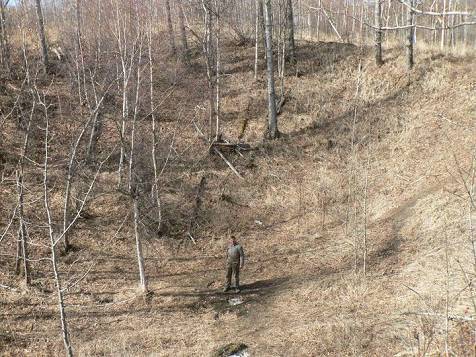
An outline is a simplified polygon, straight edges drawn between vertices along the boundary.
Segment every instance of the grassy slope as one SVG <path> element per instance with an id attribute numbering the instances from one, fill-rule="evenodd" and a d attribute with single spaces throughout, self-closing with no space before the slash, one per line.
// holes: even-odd
<path id="1" fill-rule="evenodd" d="M 388 61 L 381 69 L 374 66 L 370 54 L 359 55 L 359 49 L 346 44 L 301 44 L 299 75 L 285 78 L 289 95 L 279 122 L 284 137 L 274 143 L 260 143 L 266 114 L 264 76 L 252 83 L 252 48 L 227 51 L 223 111 L 226 137 L 237 138 L 244 118 L 249 120 L 244 140 L 258 146 L 255 152 L 232 158 L 247 180 L 238 180 L 218 158 L 202 159 L 206 148 L 197 144 L 196 134 L 189 122 L 201 97 L 188 87 L 179 85 L 174 95 L 179 99 L 186 96 L 190 100 L 179 107 L 183 117 L 176 141 L 181 156 L 175 158 L 166 174 L 163 197 L 169 222 L 184 220 L 191 211 L 194 188 L 203 175 L 208 176 L 196 246 L 188 241 L 178 246 L 174 240 L 149 240 L 145 246 L 146 264 L 153 293 L 147 301 L 136 297 L 135 285 L 137 281 L 131 226 L 128 222 L 118 236 L 113 235 L 127 210 L 126 199 L 108 190 L 113 174 L 103 174 L 99 187 L 103 194 L 90 207 L 95 218 L 80 223 L 73 239 L 80 249 L 62 260 L 62 269 L 70 276 L 84 272 L 93 263 L 90 274 L 66 297 L 75 348 L 83 354 L 121 354 L 206 355 L 227 342 L 243 342 L 250 346 L 253 355 L 386 355 L 421 348 L 430 340 L 432 351 L 444 348 L 444 319 L 433 314 L 445 312 L 447 282 L 451 314 L 462 315 L 470 304 L 464 282 L 458 260 L 466 271 L 470 269 L 470 246 L 467 240 L 467 202 L 456 197 L 464 194 L 462 184 L 451 177 L 457 174 L 454 156 L 466 170 L 475 144 L 475 88 L 476 68 L 474 55 L 442 56 L 425 49 L 418 52 L 418 65 L 410 75 L 405 71 L 401 49 L 387 51 Z M 6 346 L 3 351 L 48 354 L 62 351 L 53 296 L 46 291 L 48 265 L 36 263 L 38 286 L 30 293 L 0 291 L 6 325 L 0 329 Z M 249 257 L 243 275 L 245 303 L 231 309 L 222 294 L 224 238 L 229 228 L 240 236 Z M 458 353 L 469 346 L 465 325 L 451 323 L 451 347 Z M 365 233 L 368 241 L 367 276 L 361 276 L 362 244 Z M 164 133 L 174 132 L 176 123 L 164 124 Z M 14 286 L 15 277 L 3 275 L 2 281 Z M 445 255 L 448 251 L 450 274 L 446 274 Z M 359 274 L 354 273 L 356 243 Z M 203 86 L 203 81 L 194 76 L 194 86 Z M 367 207 L 367 224 L 364 228 L 364 200 Z M 358 77 L 360 82 L 360 97 L 355 96 Z M 169 117 L 178 112 L 176 107 L 169 107 Z M 411 314 L 415 312 L 431 312 L 431 316 Z M 359 57 L 364 68 L 358 73 Z M 201 165 L 189 166 L 202 158 Z"/>

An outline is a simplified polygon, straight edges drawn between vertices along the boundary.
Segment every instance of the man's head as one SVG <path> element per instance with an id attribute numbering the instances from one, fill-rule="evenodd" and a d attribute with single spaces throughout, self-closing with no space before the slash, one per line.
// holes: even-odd
<path id="1" fill-rule="evenodd" d="M 230 244 L 235 245 L 237 244 L 237 240 L 235 236 L 233 235 L 231 235 L 230 240 Z"/>

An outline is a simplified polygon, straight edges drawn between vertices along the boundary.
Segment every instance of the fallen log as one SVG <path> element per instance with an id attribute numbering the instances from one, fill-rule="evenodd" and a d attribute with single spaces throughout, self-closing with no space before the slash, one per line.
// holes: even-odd
<path id="1" fill-rule="evenodd" d="M 219 155 L 229 167 L 239 178 L 244 180 L 244 178 L 236 169 L 227 159 L 224 155 L 220 149 L 223 148 L 230 148 L 235 151 L 241 154 L 241 151 L 246 151 L 251 150 L 251 145 L 243 143 L 232 144 L 221 139 L 221 134 L 216 141 L 212 142 L 209 148 L 209 153 L 215 153 Z M 197 131 L 202 139 L 206 142 L 206 138 L 194 121 L 193 123 Z"/>
<path id="2" fill-rule="evenodd" d="M 212 150 L 220 156 L 233 172 L 238 177 L 243 180 L 245 179 L 227 159 L 224 155 L 217 147 L 212 145 Z"/>
<path id="3" fill-rule="evenodd" d="M 212 143 L 212 147 L 216 147 L 220 150 L 235 151 L 233 150 L 242 151 L 248 151 L 252 150 L 251 146 L 249 144 L 243 143 L 239 143 L 219 142 L 216 141 Z"/>

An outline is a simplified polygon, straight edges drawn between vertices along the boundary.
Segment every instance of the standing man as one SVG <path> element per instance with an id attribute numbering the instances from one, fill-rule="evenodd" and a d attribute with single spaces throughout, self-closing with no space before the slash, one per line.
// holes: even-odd
<path id="1" fill-rule="evenodd" d="M 226 279 L 226 283 L 225 287 L 223 291 L 226 292 L 230 289 L 232 276 L 233 274 L 235 278 L 235 292 L 238 293 L 240 292 L 239 285 L 239 276 L 240 270 L 244 265 L 245 255 L 242 246 L 237 242 L 236 237 L 232 235 L 230 241 L 230 243 L 227 249 L 227 259 L 226 264 L 227 270 Z"/>

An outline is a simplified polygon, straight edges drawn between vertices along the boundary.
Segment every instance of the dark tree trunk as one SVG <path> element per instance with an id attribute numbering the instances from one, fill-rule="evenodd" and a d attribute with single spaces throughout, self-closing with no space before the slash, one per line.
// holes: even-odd
<path id="1" fill-rule="evenodd" d="M 38 32 L 40 43 L 42 54 L 42 59 L 45 72 L 46 71 L 48 67 L 49 63 L 48 56 L 48 49 L 45 31 L 43 13 L 42 11 L 41 0 L 35 0 L 36 6 L 37 19 L 38 23 L 37 22 L 38 28 Z"/>
<path id="2" fill-rule="evenodd" d="M 0 0 L 0 64 L 2 64 L 8 72 L 10 67 L 9 66 L 10 62 L 9 47 L 8 36 L 6 28 L 6 13 L 5 8 L 9 1 Z"/>
<path id="3" fill-rule="evenodd" d="M 182 58 L 185 63 L 188 63 L 189 59 L 189 50 L 186 32 L 185 23 L 185 18 L 182 4 L 182 0 L 178 5 L 179 17 L 180 30 L 181 34 L 182 52 Z"/>
<path id="4" fill-rule="evenodd" d="M 92 126 L 89 141 L 87 148 L 86 155 L 86 162 L 89 164 L 95 160 L 97 143 L 102 133 L 103 121 L 101 112 L 99 110 L 95 115 Z"/>
<path id="5" fill-rule="evenodd" d="M 171 17 L 170 0 L 166 0 L 165 3 L 166 8 L 166 12 L 168 28 L 169 37 L 171 52 L 174 55 L 176 55 L 176 49 L 174 33 L 172 19 Z"/>
<path id="6" fill-rule="evenodd" d="M 265 0 L 265 20 L 266 24 L 265 28 L 266 38 L 267 65 L 268 97 L 268 126 L 266 135 L 271 139 L 274 139 L 278 137 L 279 133 L 277 125 L 277 115 L 275 97 L 275 82 L 274 78 L 273 57 L 272 27 L 272 15 L 271 0 Z"/>
<path id="7" fill-rule="evenodd" d="M 375 3 L 375 28 L 376 26 L 375 33 L 375 59 L 377 66 L 379 66 L 383 65 L 382 46 L 382 16 L 381 11 L 382 13 L 382 7 L 381 0 L 376 0 Z"/>
<path id="8" fill-rule="evenodd" d="M 81 11 L 81 0 L 76 0 L 76 9 L 75 7 L 76 15 L 76 44 L 78 56 L 82 57 L 82 51 L 81 44 L 82 40 Z"/>
<path id="9" fill-rule="evenodd" d="M 412 26 L 408 29 L 406 49 L 407 65 L 408 69 L 412 69 L 414 65 L 414 36 L 415 32 L 414 21 L 414 11 L 411 9 L 413 8 L 415 4 L 415 0 L 410 0 L 409 5 L 410 3 L 410 7 L 407 8 L 407 26 Z"/>
<path id="10" fill-rule="evenodd" d="M 259 20 L 261 27 L 261 31 L 263 46 L 265 49 L 264 53 L 264 57 L 265 59 L 267 54 L 266 51 L 266 32 L 265 28 L 264 9 L 264 5 L 263 0 L 258 0 L 258 4 Z"/>
<path id="11" fill-rule="evenodd" d="M 287 17 L 286 21 L 287 33 L 287 46 L 288 54 L 287 58 L 290 63 L 296 63 L 295 50 L 294 25 L 293 3 L 292 0 L 287 0 Z"/>
<path id="12" fill-rule="evenodd" d="M 216 78 L 215 74 L 216 68 L 216 60 L 213 43 L 213 18 L 212 5 L 210 0 L 202 0 L 202 6 L 204 10 L 205 18 L 205 32 L 203 42 L 203 52 L 205 56 L 209 89 L 209 139 L 211 142 L 216 135 L 214 121 L 216 117 L 215 100 Z"/>
<path id="13" fill-rule="evenodd" d="M 17 180 L 18 196 L 19 224 L 19 236 L 20 240 L 23 264 L 24 276 L 25 281 L 26 285 L 31 285 L 30 271 L 27 236 L 27 233 L 24 218 L 24 198 L 23 167 L 19 176 Z"/>

